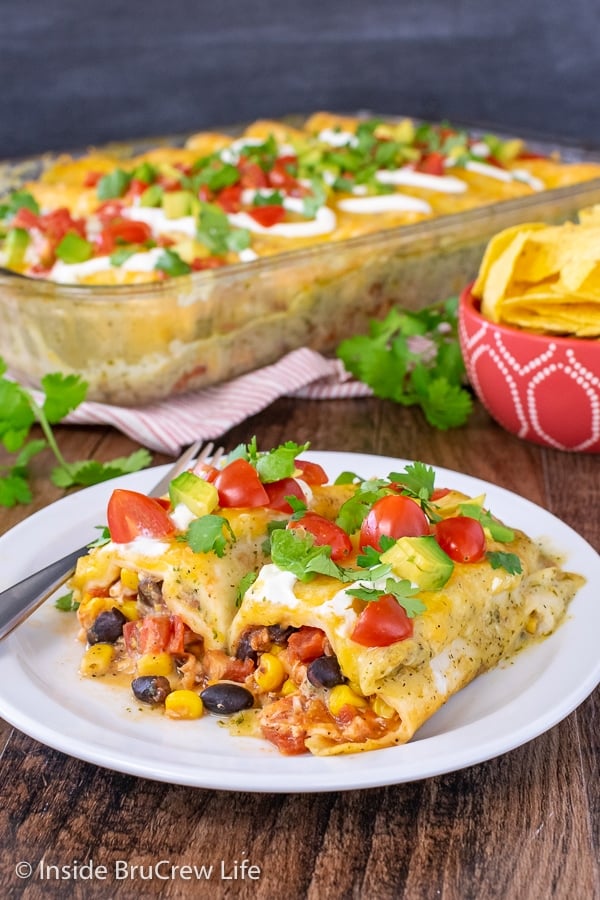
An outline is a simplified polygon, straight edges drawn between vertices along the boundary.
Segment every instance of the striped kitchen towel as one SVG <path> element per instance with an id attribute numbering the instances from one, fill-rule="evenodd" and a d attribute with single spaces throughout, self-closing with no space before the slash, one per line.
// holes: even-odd
<path id="1" fill-rule="evenodd" d="M 139 408 L 125 407 L 85 401 L 64 420 L 71 424 L 110 424 L 147 448 L 177 456 L 183 447 L 199 439 L 215 439 L 245 419 L 259 412 L 281 396 L 293 396 L 311 399 L 338 399 L 369 396 L 372 392 L 367 386 L 355 380 L 348 374 L 340 360 L 329 359 L 308 348 L 302 348 L 291 352 L 274 364 L 246 374 L 227 382 Z"/>

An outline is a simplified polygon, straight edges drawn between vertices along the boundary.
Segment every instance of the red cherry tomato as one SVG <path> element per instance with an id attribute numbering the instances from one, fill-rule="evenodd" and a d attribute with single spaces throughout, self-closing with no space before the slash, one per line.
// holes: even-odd
<path id="1" fill-rule="evenodd" d="M 299 520 L 290 520 L 287 526 L 288 529 L 300 529 L 312 535 L 316 546 L 330 545 L 331 549 L 331 559 L 335 561 L 348 557 L 352 550 L 352 545 L 349 535 L 337 524 L 314 512 L 307 512 Z"/>
<path id="2" fill-rule="evenodd" d="M 281 205 L 266 205 L 264 206 L 258 206 L 248 210 L 248 214 L 257 222 L 264 227 L 271 227 L 284 219 L 285 215 L 285 208 Z"/>
<path id="3" fill-rule="evenodd" d="M 124 219 L 116 219 L 104 227 L 100 236 L 98 243 L 99 250 L 104 253 L 112 253 L 117 244 L 141 244 L 152 238 L 152 231 L 150 227 L 147 223 Z"/>
<path id="4" fill-rule="evenodd" d="M 328 477 L 324 469 L 319 464 L 301 459 L 295 459 L 295 465 L 302 473 L 300 477 L 309 485 L 320 485 L 328 483 Z"/>
<path id="5" fill-rule="evenodd" d="M 304 502 L 305 497 L 301 487 L 295 479 L 291 478 L 286 478 L 270 483 L 264 485 L 269 497 L 268 507 L 279 511 L 289 513 L 294 512 L 291 506 L 285 498 L 289 496 L 293 496 Z"/>
<path id="6" fill-rule="evenodd" d="M 254 189 L 267 187 L 269 186 L 268 177 L 261 167 L 257 163 L 249 162 L 245 157 L 241 157 L 238 164 L 238 169 L 240 172 L 240 184 L 242 188 L 250 188 Z"/>
<path id="7" fill-rule="evenodd" d="M 380 540 L 383 535 L 396 539 L 405 536 L 420 536 L 430 534 L 429 522 L 422 509 L 415 501 L 403 495 L 388 495 L 376 501 L 363 522 L 360 533 L 360 547 L 371 546 L 380 551 Z"/>
<path id="8" fill-rule="evenodd" d="M 479 561 L 484 557 L 486 544 L 485 534 L 482 526 L 477 520 L 466 516 L 456 516 L 442 520 L 435 525 L 435 534 L 437 542 L 450 558 L 457 562 L 464 563 L 470 563 Z"/>
<path id="9" fill-rule="evenodd" d="M 358 617 L 350 639 L 366 647 L 384 647 L 412 636 L 413 632 L 413 623 L 403 608 L 392 595 L 386 594 L 379 599 L 368 603 Z"/>
<path id="10" fill-rule="evenodd" d="M 416 169 L 421 172 L 439 176 L 445 175 L 444 156 L 441 152 L 431 152 L 422 158 L 417 165 Z"/>
<path id="11" fill-rule="evenodd" d="M 437 488 L 433 490 L 430 499 L 434 502 L 442 498 L 450 493 L 452 489 L 444 488 Z"/>
<path id="12" fill-rule="evenodd" d="M 127 543 L 139 536 L 159 538 L 168 536 L 175 532 L 175 527 L 162 505 L 155 499 L 134 491 L 122 489 L 115 489 L 110 498 L 107 510 L 108 525 L 112 540 L 117 543 Z"/>
<path id="13" fill-rule="evenodd" d="M 252 507 L 269 506 L 269 497 L 263 484 L 261 483 L 257 472 L 249 462 L 241 458 L 233 461 L 223 468 L 216 476 L 214 482 L 219 494 L 219 502 L 222 507 Z"/>
<path id="14" fill-rule="evenodd" d="M 216 203 L 226 212 L 231 213 L 235 213 L 239 211 L 241 207 L 241 200 L 242 188 L 241 184 L 237 184 L 226 187 L 220 191 L 216 197 Z"/>

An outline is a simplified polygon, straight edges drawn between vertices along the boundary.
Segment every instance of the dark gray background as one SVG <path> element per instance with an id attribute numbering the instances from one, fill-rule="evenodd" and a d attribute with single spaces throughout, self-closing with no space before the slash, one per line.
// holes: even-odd
<path id="1" fill-rule="evenodd" d="M 0 0 L 0 158 L 75 147 L 112 139 L 168 133 L 322 108 L 349 111 L 366 108 L 381 112 L 494 124 L 508 130 L 532 132 L 600 146 L 600 0 L 496 0 L 422 0 L 304 0 L 297 2 L 270 0 L 148 0 L 144 2 L 101 0 Z"/>

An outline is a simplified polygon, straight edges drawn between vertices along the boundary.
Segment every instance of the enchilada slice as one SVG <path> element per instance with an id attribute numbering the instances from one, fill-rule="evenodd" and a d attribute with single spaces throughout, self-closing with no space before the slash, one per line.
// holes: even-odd
<path id="1" fill-rule="evenodd" d="M 290 552 L 282 553 L 280 564 L 267 563 L 245 595 L 232 626 L 232 645 L 260 648 L 256 661 L 259 673 L 274 653 L 287 674 L 278 691 L 260 694 L 258 720 L 261 733 L 284 753 L 341 754 L 402 744 L 453 695 L 479 674 L 555 630 L 583 579 L 561 567 L 524 533 L 506 528 L 483 509 L 483 497 L 474 500 L 452 490 L 430 508 L 433 535 L 404 536 L 390 543 L 376 536 L 387 549 L 381 551 L 363 543 L 369 533 L 363 522 L 358 544 L 364 546 L 340 572 L 342 578 L 322 573 L 327 566 L 317 566 L 318 575 L 289 569 Z M 484 534 L 484 545 L 472 548 L 474 525 Z M 447 533 L 456 533 L 455 522 L 464 529 L 461 539 L 447 542 Z M 276 644 L 270 635 L 287 634 L 287 642 Z M 431 541 L 443 552 L 431 553 Z"/>

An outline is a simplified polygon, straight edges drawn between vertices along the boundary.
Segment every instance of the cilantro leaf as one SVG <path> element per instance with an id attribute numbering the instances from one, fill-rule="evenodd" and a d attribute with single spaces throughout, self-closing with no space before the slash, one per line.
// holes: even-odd
<path id="1" fill-rule="evenodd" d="M 357 483 L 363 481 L 358 475 L 350 471 L 344 471 L 335 479 L 334 484 L 336 485 L 340 485 Z"/>
<path id="2" fill-rule="evenodd" d="M 103 176 L 98 182 L 97 187 L 97 193 L 98 199 L 103 201 L 123 196 L 127 190 L 132 179 L 132 175 L 118 168 Z"/>
<path id="3" fill-rule="evenodd" d="M 483 528 L 488 530 L 493 540 L 503 543 L 511 543 L 515 538 L 514 530 L 497 521 L 489 511 L 485 510 L 477 504 L 473 503 L 462 503 L 459 507 L 461 514 L 475 519 L 480 522 Z"/>
<path id="4" fill-rule="evenodd" d="M 405 610 L 408 617 L 412 618 L 416 615 L 426 610 L 426 606 L 416 595 L 420 589 L 412 587 L 411 582 L 406 579 L 395 580 L 394 578 L 387 578 L 383 589 L 372 588 L 364 586 L 345 589 L 348 594 L 366 602 L 378 601 L 383 595 L 392 595 Z"/>
<path id="5" fill-rule="evenodd" d="M 291 441 L 289 441 L 264 454 L 259 453 L 256 459 L 255 466 L 262 482 L 271 483 L 293 475 L 295 468 L 295 458 L 310 447 L 309 442 L 301 445 Z"/>
<path id="6" fill-rule="evenodd" d="M 228 520 L 221 516 L 210 514 L 193 520 L 184 536 L 184 538 L 195 553 L 207 553 L 212 551 L 219 557 L 223 556 L 228 542 L 235 542 L 235 535 Z"/>
<path id="7" fill-rule="evenodd" d="M 57 598 L 55 602 L 55 608 L 61 611 L 68 612 L 76 611 L 80 606 L 79 602 L 73 601 L 73 591 L 71 591 Z"/>
<path id="8" fill-rule="evenodd" d="M 257 579 L 257 572 L 250 571 L 243 576 L 238 585 L 236 593 L 236 607 L 239 607 L 247 591 Z"/>
<path id="9" fill-rule="evenodd" d="M 498 551 L 487 551 L 486 556 L 493 569 L 504 568 L 510 574 L 520 574 L 522 571 L 521 561 L 517 554 Z"/>
<path id="10" fill-rule="evenodd" d="M 182 259 L 179 254 L 169 248 L 165 248 L 156 261 L 154 268 L 167 274 L 172 277 L 188 274 L 192 271 L 191 266 Z"/>
<path id="11" fill-rule="evenodd" d="M 72 374 L 52 373 L 43 377 L 41 383 L 45 396 L 43 407 L 46 417 L 51 424 L 57 423 L 80 404 L 86 397 L 88 385 L 80 376 Z"/>
<path id="12" fill-rule="evenodd" d="M 105 545 L 111 541 L 111 536 L 110 531 L 107 526 L 99 525 L 101 526 L 95 526 L 97 530 L 100 530 L 101 534 L 94 540 L 87 544 L 88 548 L 99 547 Z"/>
<path id="13" fill-rule="evenodd" d="M 139 449 L 127 457 L 116 458 L 110 462 L 104 463 L 94 460 L 84 460 L 77 462 L 63 462 L 52 471 L 51 480 L 57 487 L 66 488 L 77 485 L 82 486 L 88 486 L 106 481 L 121 475 L 137 471 L 144 468 L 150 464 L 151 458 L 150 452 L 144 449 Z"/>
<path id="14" fill-rule="evenodd" d="M 320 546 L 315 546 L 312 536 L 308 535 L 304 536 L 299 534 L 295 530 L 277 529 L 271 535 L 271 555 L 273 563 L 283 570 L 292 572 L 301 581 L 310 581 L 318 571 L 324 574 L 331 574 L 330 571 L 322 571 L 329 568 L 331 549 L 328 545 Z"/>
<path id="15" fill-rule="evenodd" d="M 389 480 L 394 483 L 402 485 L 405 494 L 420 500 L 426 501 L 430 499 L 434 489 L 435 475 L 433 468 L 417 460 L 416 462 L 407 464 L 403 473 L 390 473 Z"/>
<path id="16" fill-rule="evenodd" d="M 376 396 L 406 405 L 419 405 L 428 422 L 435 427 L 445 429 L 464 424 L 472 409 L 471 395 L 463 386 L 466 375 L 457 333 L 457 299 L 452 298 L 443 304 L 416 312 L 393 308 L 383 320 L 371 320 L 368 335 L 358 335 L 341 342 L 336 353 L 351 374 L 372 388 Z"/>
<path id="17" fill-rule="evenodd" d="M 27 392 L 19 385 L 3 377 L 0 381 L 0 439 L 9 452 L 15 452 L 21 448 L 25 441 L 31 427 L 35 421 L 35 414 Z M 0 372 L 4 372 L 6 368 L 2 367 Z"/>

